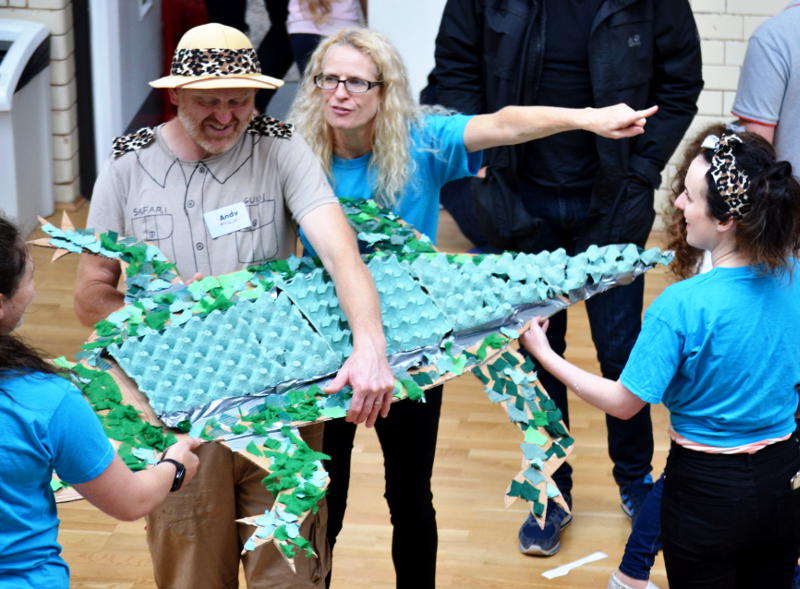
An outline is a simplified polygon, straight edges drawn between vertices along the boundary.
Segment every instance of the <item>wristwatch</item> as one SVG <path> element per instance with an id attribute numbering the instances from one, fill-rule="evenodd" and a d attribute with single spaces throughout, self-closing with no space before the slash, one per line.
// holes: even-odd
<path id="1" fill-rule="evenodd" d="M 185 466 L 181 463 L 176 460 L 169 458 L 164 458 L 159 460 L 158 464 L 166 462 L 173 464 L 175 466 L 176 470 L 175 476 L 171 487 L 169 492 L 174 492 L 180 489 L 184 479 L 185 475 Z"/>

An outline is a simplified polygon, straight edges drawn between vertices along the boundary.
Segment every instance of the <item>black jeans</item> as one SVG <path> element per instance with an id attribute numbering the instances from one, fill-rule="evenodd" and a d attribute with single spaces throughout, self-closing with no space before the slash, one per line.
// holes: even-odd
<path id="1" fill-rule="evenodd" d="M 769 446 L 754 454 L 718 455 L 692 451 L 673 443 L 668 457 L 661 513 L 663 549 L 669 584 L 672 589 L 697 588 L 707 589 L 738 588 L 790 589 L 800 550 L 800 490 L 790 489 L 790 479 L 800 468 L 800 447 L 796 435 L 788 440 Z"/>
<path id="2" fill-rule="evenodd" d="M 310 34 L 290 34 L 289 38 L 294 59 L 302 78 L 311 55 L 319 43 L 324 37 L 320 35 Z M 313 71 L 308 73 L 313 75 Z"/>
<path id="3" fill-rule="evenodd" d="M 383 451 L 385 476 L 385 495 L 389 508 L 393 527 L 392 556 L 396 574 L 396 588 L 401 589 L 433 589 L 435 585 L 436 558 L 438 537 L 435 515 L 432 500 L 431 481 L 442 398 L 442 385 L 426 390 L 426 403 L 406 400 L 393 404 L 388 417 L 378 419 L 375 428 Z M 326 464 L 330 479 L 327 497 L 328 507 L 328 540 L 332 551 L 342 526 L 346 507 L 350 473 L 351 454 L 356 428 L 354 424 L 339 419 L 326 422 L 323 445 L 323 451 L 332 457 Z M 329 574 L 326 585 L 331 586 Z"/>
<path id="4" fill-rule="evenodd" d="M 629 285 L 615 287 L 586 301 L 586 308 L 599 363 L 603 377 L 616 380 L 624 367 L 641 328 L 641 316 L 643 304 L 644 278 L 640 277 Z M 577 238 L 581 236 L 589 207 L 590 198 L 588 194 L 565 193 L 561 195 L 538 199 L 536 207 L 536 216 L 543 220 L 538 234 L 515 245 L 516 250 L 530 253 L 564 248 L 569 255 L 575 255 Z M 652 470 L 651 464 L 654 448 L 649 404 L 630 420 L 622 420 L 606 415 L 609 455 L 614 464 L 613 474 L 618 486 L 641 479 Z M 543 370 L 539 370 L 540 381 L 563 415 L 565 423 L 569 428 L 569 416 L 566 387 L 557 379 Z M 547 337 L 554 351 L 563 356 L 566 349 L 567 314 L 566 310 L 551 317 Z M 554 480 L 567 501 L 571 504 L 572 468 L 566 461 L 554 474 Z"/>
<path id="5" fill-rule="evenodd" d="M 257 49 L 257 54 L 263 74 L 278 78 L 284 77 L 292 63 L 292 53 L 288 33 L 285 25 L 288 14 L 288 0 L 264 0 L 264 4 L 270 20 L 270 28 Z M 248 29 L 245 19 L 246 7 L 246 0 L 205 0 L 210 22 L 217 22 L 234 27 L 246 33 Z M 264 90 L 257 91 L 255 105 L 259 111 L 263 113 L 276 90 Z"/>
<path id="6" fill-rule="evenodd" d="M 283 79 L 293 62 L 288 33 L 286 27 L 286 21 L 288 14 L 288 0 L 264 0 L 265 7 L 268 13 L 270 21 L 270 28 L 256 50 L 262 71 L 265 75 Z M 264 112 L 276 90 L 259 90 L 256 96 L 255 105 L 259 112 Z"/>

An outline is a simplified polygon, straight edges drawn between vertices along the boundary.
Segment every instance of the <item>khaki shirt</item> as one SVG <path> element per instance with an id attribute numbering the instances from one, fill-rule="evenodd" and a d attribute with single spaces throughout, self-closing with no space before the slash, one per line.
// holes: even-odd
<path id="1" fill-rule="evenodd" d="M 224 153 L 197 161 L 183 161 L 170 151 L 161 136 L 161 128 L 156 127 L 154 141 L 142 148 L 133 149 L 109 160 L 101 171 L 94 188 L 87 225 L 98 232 L 115 231 L 121 236 L 132 236 L 156 245 L 175 264 L 184 280 L 198 272 L 204 275 L 225 274 L 253 264 L 284 258 L 295 252 L 297 225 L 306 214 L 323 204 L 338 202 L 316 158 L 302 138 L 295 133 L 289 138 L 244 133 L 234 146 Z M 212 239 L 204 219 L 204 213 L 243 201 L 249 213 L 250 227 Z"/>

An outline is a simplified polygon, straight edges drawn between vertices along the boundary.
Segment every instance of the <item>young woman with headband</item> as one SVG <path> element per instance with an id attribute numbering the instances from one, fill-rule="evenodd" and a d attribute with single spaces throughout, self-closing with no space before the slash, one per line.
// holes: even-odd
<path id="1" fill-rule="evenodd" d="M 545 335 L 547 321 L 535 322 L 521 340 L 542 365 L 586 401 L 624 420 L 647 403 L 664 403 L 670 412 L 672 445 L 667 461 L 661 511 L 662 538 L 669 585 L 682 588 L 753 587 L 790 588 L 800 549 L 800 453 L 795 420 L 800 379 L 800 283 L 797 278 L 800 243 L 800 188 L 788 163 L 776 161 L 773 148 L 757 134 L 724 134 L 707 137 L 685 176 L 685 189 L 674 203 L 685 219 L 686 240 L 694 249 L 710 251 L 713 269 L 670 286 L 648 308 L 639 338 L 618 381 L 610 381 L 577 368 L 552 352 Z"/>

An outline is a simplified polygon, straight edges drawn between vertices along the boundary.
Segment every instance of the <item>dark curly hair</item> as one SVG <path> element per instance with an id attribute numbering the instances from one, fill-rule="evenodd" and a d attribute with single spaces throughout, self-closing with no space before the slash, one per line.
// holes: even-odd
<path id="1" fill-rule="evenodd" d="M 688 244 L 686 234 L 685 220 L 682 211 L 675 207 L 675 200 L 685 191 L 685 179 L 689 168 L 692 162 L 703 150 L 701 145 L 707 135 L 720 135 L 725 129 L 724 124 L 716 124 L 708 127 L 701 131 L 687 146 L 680 164 L 670 186 L 671 192 L 664 213 L 668 220 L 666 232 L 667 236 L 666 248 L 675 251 L 675 257 L 669 268 L 673 275 L 679 279 L 684 279 L 696 274 L 702 259 L 703 251 Z"/>
<path id="2" fill-rule="evenodd" d="M 789 257 L 800 252 L 800 185 L 793 176 L 791 164 L 777 160 L 773 146 L 758 134 L 743 132 L 738 134 L 743 143 L 734 143 L 733 150 L 737 166 L 750 177 L 750 185 L 747 191 L 751 207 L 736 223 L 736 248 L 770 273 L 782 269 L 791 270 Z M 708 134 L 721 135 L 725 130 L 724 125 L 714 125 L 704 130 L 687 148 L 681 166 L 673 183 L 670 204 L 667 248 L 675 250 L 676 256 L 670 270 L 679 278 L 686 278 L 696 273 L 703 251 L 689 245 L 686 241 L 686 230 L 682 212 L 674 207 L 675 199 L 683 192 L 686 173 L 692 161 L 700 154 L 710 164 L 714 150 L 701 148 L 702 141 Z M 708 211 L 717 220 L 726 221 L 731 217 L 728 207 L 720 195 L 710 173 L 706 173 Z"/>
<path id="3" fill-rule="evenodd" d="M 800 249 L 800 185 L 793 175 L 791 163 L 777 160 L 773 146 L 761 136 L 753 133 L 738 133 L 743 142 L 732 146 L 737 166 L 750 177 L 750 186 L 747 191 L 751 208 L 736 223 L 736 248 L 751 259 L 752 263 L 760 265 L 770 273 L 783 269 L 791 271 L 790 256 L 797 254 Z M 727 205 L 719 193 L 711 176 L 708 172 L 706 178 L 708 186 L 707 198 L 709 211 L 714 218 L 725 222 L 731 216 Z M 710 164 L 713 150 L 704 150 L 703 155 Z"/>
<path id="4" fill-rule="evenodd" d="M 31 262 L 26 245 L 17 227 L 6 219 L 0 216 L 0 295 L 7 299 L 12 297 L 16 292 L 27 268 Z M 43 359 L 40 353 L 25 343 L 15 335 L 0 333 L 0 378 L 5 378 L 19 372 L 35 372 L 58 373 L 57 369 Z"/>

